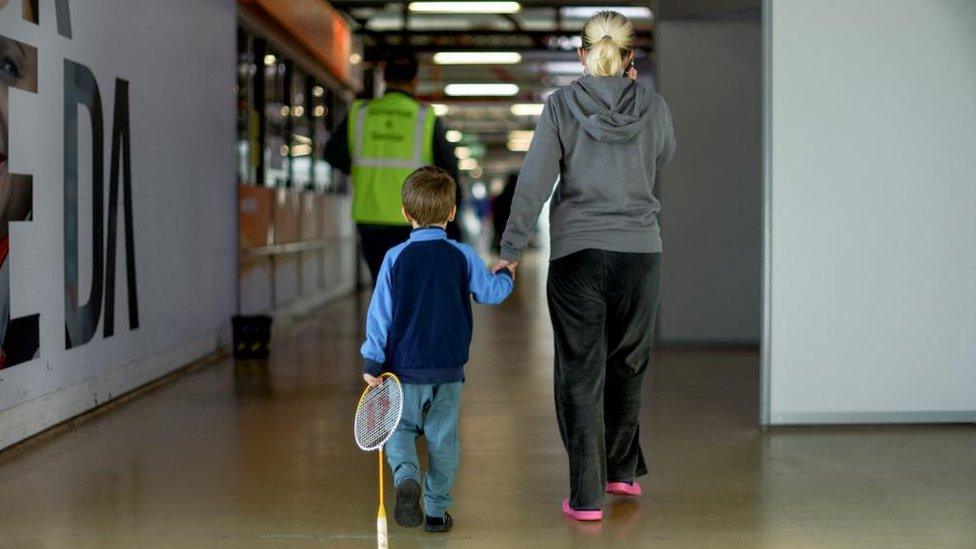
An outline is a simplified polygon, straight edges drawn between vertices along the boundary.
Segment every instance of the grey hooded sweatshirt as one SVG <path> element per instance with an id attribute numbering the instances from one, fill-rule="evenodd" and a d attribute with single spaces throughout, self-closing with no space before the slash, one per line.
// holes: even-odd
<path id="1" fill-rule="evenodd" d="M 670 110 L 661 96 L 628 78 L 583 76 L 572 84 L 553 93 L 546 102 L 518 179 L 510 216 L 501 241 L 501 259 L 517 261 L 534 231 L 543 205 L 550 196 L 551 260 L 589 248 L 620 252 L 652 253 L 661 251 L 661 240 L 657 217 L 661 207 L 653 192 L 658 171 L 671 160 L 676 148 Z"/>

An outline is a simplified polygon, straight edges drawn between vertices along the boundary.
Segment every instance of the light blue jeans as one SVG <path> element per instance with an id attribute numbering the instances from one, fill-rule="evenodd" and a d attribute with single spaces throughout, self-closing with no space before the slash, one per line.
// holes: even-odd
<path id="1" fill-rule="evenodd" d="M 415 440 L 421 435 L 425 438 L 428 454 L 428 470 L 423 481 L 425 515 L 441 518 L 452 503 L 451 490 L 459 461 L 460 449 L 458 431 L 458 423 L 462 382 L 437 384 L 403 384 L 404 411 L 399 426 L 384 448 L 397 485 L 408 478 L 421 483 L 420 469 Z"/>

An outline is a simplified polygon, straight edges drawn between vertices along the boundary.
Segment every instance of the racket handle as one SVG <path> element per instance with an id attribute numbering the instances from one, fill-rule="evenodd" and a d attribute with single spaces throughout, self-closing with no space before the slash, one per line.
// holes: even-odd
<path id="1" fill-rule="evenodd" d="M 388 549 L 388 544 L 387 521 L 385 515 L 377 517 L 377 545 L 379 549 Z"/>

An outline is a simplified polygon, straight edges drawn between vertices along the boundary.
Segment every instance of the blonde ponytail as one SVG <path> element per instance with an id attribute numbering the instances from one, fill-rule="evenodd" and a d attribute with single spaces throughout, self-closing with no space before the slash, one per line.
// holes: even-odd
<path id="1" fill-rule="evenodd" d="M 588 74 L 601 77 L 612 76 L 622 76 L 624 71 L 624 59 L 631 50 L 633 45 L 634 36 L 632 24 L 627 18 L 619 13 L 611 11 L 603 11 L 592 16 L 584 25 L 582 39 L 583 47 L 586 52 L 586 58 L 585 63 Z"/>

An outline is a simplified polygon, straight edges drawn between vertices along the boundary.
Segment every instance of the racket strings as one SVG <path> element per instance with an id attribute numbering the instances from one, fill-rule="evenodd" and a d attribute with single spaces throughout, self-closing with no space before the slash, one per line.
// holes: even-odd
<path id="1" fill-rule="evenodd" d="M 397 427 L 402 409 L 402 391 L 399 383 L 387 378 L 379 387 L 370 390 L 363 398 L 357 410 L 355 421 L 355 433 L 357 444 L 362 448 L 368 450 L 377 448 L 386 442 Z"/>

